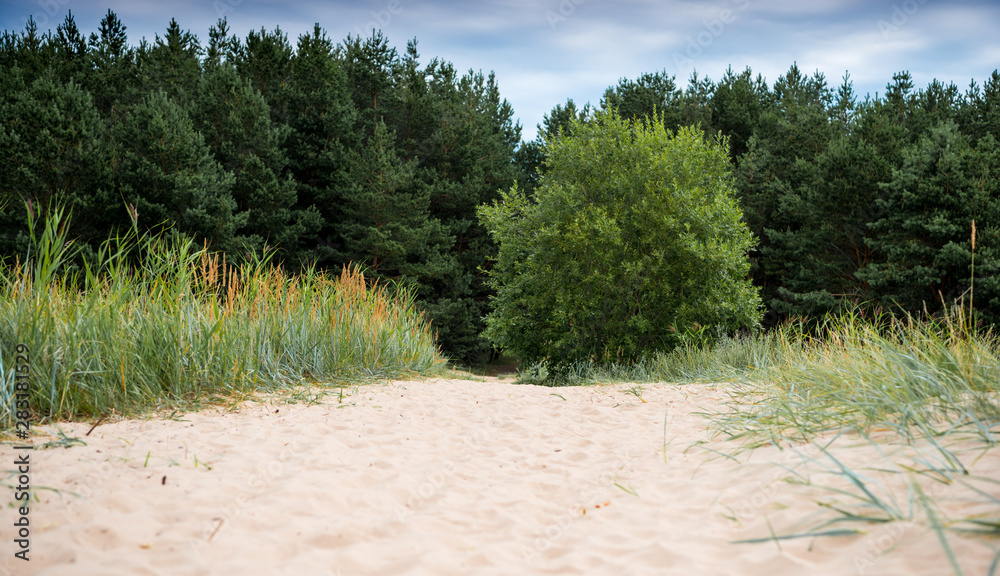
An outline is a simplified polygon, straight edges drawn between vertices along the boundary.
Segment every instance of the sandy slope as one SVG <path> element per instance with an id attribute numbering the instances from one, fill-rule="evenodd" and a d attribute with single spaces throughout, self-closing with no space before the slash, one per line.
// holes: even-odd
<path id="1" fill-rule="evenodd" d="M 329 576 L 411 574 L 683 574 L 698 575 L 947 574 L 951 571 L 936 535 L 920 522 L 871 525 L 866 535 L 735 545 L 731 540 L 768 536 L 770 524 L 779 535 L 832 515 L 814 503 L 839 497 L 817 486 L 848 487 L 842 478 L 823 472 L 823 456 L 809 445 L 798 450 L 819 459 L 806 467 L 794 451 L 770 447 L 740 454 L 735 462 L 710 451 L 736 452 L 735 443 L 712 439 L 698 410 L 717 407 L 728 398 L 723 385 L 646 385 L 642 403 L 622 385 L 553 389 L 496 381 L 433 380 L 361 386 L 339 404 L 336 395 L 314 405 L 287 404 L 279 399 L 245 404 L 235 413 L 215 410 L 183 415 L 180 420 L 129 420 L 101 425 L 85 438 L 89 423 L 62 425 L 67 435 L 82 437 L 88 445 L 34 452 L 31 482 L 60 492 L 42 490 L 30 516 L 33 529 L 30 565 L 13 560 L 8 528 L 4 530 L 0 574 L 88 575 L 313 574 Z M 950 536 L 966 574 L 984 574 L 1000 542 Z M 853 467 L 888 466 L 877 451 L 840 441 L 833 453 Z M 955 486 L 925 484 L 960 515 L 975 513 Z M 971 466 L 971 473 L 1000 479 L 1000 459 L 994 450 Z M 885 485 L 905 506 L 906 493 L 899 475 L 889 475 Z M 790 484 L 784 479 L 797 474 L 817 485 Z M 0 521 L 10 527 L 13 511 L 7 507 Z M 891 455 L 897 463 L 911 458 L 903 453 Z"/>

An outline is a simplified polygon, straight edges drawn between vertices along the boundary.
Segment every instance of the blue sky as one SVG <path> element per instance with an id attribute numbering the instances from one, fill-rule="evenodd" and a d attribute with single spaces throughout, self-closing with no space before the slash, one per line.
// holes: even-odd
<path id="1" fill-rule="evenodd" d="M 806 72 L 822 71 L 833 86 L 849 71 L 858 95 L 881 93 L 895 72 L 909 69 L 919 89 L 934 79 L 955 83 L 964 91 L 972 78 L 981 84 L 1000 64 L 1000 2 L 979 0 L 948 2 L 941 0 L 712 0 L 701 1 L 499 0 L 484 1 L 384 0 L 339 1 L 205 0 L 144 1 L 104 0 L 0 0 L 0 22 L 6 30 L 21 30 L 31 14 L 43 29 L 54 29 L 71 9 L 81 29 L 90 34 L 110 7 L 125 24 L 132 44 L 163 34 L 171 17 L 206 43 L 208 27 L 225 15 L 233 32 L 243 37 L 250 29 L 281 27 L 292 42 L 318 22 L 336 43 L 350 34 L 369 34 L 373 26 L 381 28 L 393 45 L 404 51 L 407 40 L 416 36 L 423 63 L 435 56 L 454 63 L 458 70 L 495 71 L 504 97 L 511 103 L 528 139 L 534 138 L 543 115 L 568 98 L 597 105 L 605 89 L 623 78 L 635 78 L 645 72 L 667 70 L 684 86 L 693 69 L 717 81 L 730 64 L 737 72 L 749 66 L 771 84 L 795 62 Z"/>

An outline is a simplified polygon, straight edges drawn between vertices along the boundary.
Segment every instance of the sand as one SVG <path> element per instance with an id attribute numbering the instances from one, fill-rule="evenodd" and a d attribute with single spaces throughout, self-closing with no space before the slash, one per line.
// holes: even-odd
<path id="1" fill-rule="evenodd" d="M 750 543 L 733 541 L 794 533 L 837 515 L 816 502 L 853 506 L 851 496 L 830 491 L 839 487 L 858 494 L 814 445 L 739 450 L 738 443 L 713 436 L 701 411 L 719 409 L 729 398 L 726 385 L 643 385 L 642 400 L 622 384 L 554 389 L 499 381 L 437 380 L 365 385 L 314 403 L 292 403 L 280 396 L 241 404 L 236 411 L 213 409 L 166 418 L 132 419 L 103 423 L 85 437 L 92 423 L 62 423 L 61 430 L 87 444 L 33 451 L 31 479 L 40 500 L 32 505 L 30 563 L 14 559 L 9 527 L 2 532 L 0 573 L 59 576 L 258 574 L 370 575 L 649 574 L 721 575 L 948 574 L 952 571 L 938 537 L 919 512 L 912 521 L 842 526 L 865 529 L 866 534 Z M 885 448 L 886 454 L 843 436 L 830 449 L 837 459 L 867 474 L 907 507 L 906 474 L 889 473 L 919 457 L 920 448 Z M 1000 541 L 949 533 L 948 541 L 966 574 L 986 574 Z M 923 484 L 951 518 L 982 512 L 957 486 L 924 479 Z M 1000 477 L 1000 459 L 994 450 L 983 453 L 960 452 L 972 476 Z M 6 506 L 0 523 L 11 527 L 15 511 Z M 977 486 L 1000 498 L 998 486 L 983 482 Z M 11 445 L 5 443 L 3 460 L 9 470 Z"/>

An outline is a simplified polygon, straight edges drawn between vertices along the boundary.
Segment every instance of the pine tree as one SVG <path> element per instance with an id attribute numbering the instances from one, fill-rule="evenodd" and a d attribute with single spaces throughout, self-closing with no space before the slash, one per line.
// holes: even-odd
<path id="1" fill-rule="evenodd" d="M 968 137 L 960 133 L 955 122 L 944 121 L 904 151 L 903 164 L 883 186 L 888 196 L 880 202 L 885 216 L 870 225 L 878 235 L 868 240 L 873 249 L 885 256 L 885 262 L 869 264 L 857 275 L 869 283 L 885 305 L 902 307 L 907 312 L 919 313 L 925 309 L 933 312 L 963 296 L 968 287 L 971 270 L 971 222 L 976 219 L 978 228 L 987 231 L 979 235 L 976 263 L 977 271 L 996 270 L 996 230 L 1000 213 L 1000 190 L 995 175 L 1000 163 L 1000 153 L 992 136 L 987 136 L 974 148 Z M 994 287 L 980 286 L 989 292 Z"/>
<path id="2" fill-rule="evenodd" d="M 759 241 L 758 249 L 752 253 L 752 273 L 756 284 L 761 287 L 765 303 L 784 312 L 790 311 L 781 292 L 786 278 L 798 271 L 808 250 L 798 235 L 817 225 L 818 215 L 809 203 L 808 184 L 816 180 L 816 161 L 821 152 L 826 149 L 833 132 L 828 119 L 831 94 L 821 73 L 808 78 L 794 64 L 788 72 L 776 81 L 769 106 L 760 116 L 746 154 L 740 158 L 737 173 L 737 185 L 746 222 Z"/>
<path id="3" fill-rule="evenodd" d="M 51 62 L 51 52 L 52 42 L 48 34 L 40 34 L 36 23 L 30 15 L 24 29 L 20 37 L 14 36 L 11 40 L 10 49 L 12 50 L 10 67 L 18 67 L 29 82 L 38 78 Z"/>
<path id="4" fill-rule="evenodd" d="M 573 99 L 568 99 L 565 106 L 558 104 L 547 114 L 543 115 L 543 121 L 538 127 L 539 136 L 543 142 L 559 136 L 570 136 L 574 125 L 579 122 L 586 122 L 593 115 L 589 103 L 582 108 L 578 108 Z"/>
<path id="5" fill-rule="evenodd" d="M 288 94 L 288 119 L 290 132 L 285 145 L 289 171 L 297 185 L 298 208 L 305 209 L 315 206 L 322 220 L 322 227 L 316 236 L 307 234 L 302 241 L 314 243 L 313 253 L 307 258 L 319 266 L 336 266 L 335 254 L 340 248 L 339 228 L 344 219 L 343 204 L 349 182 L 348 150 L 356 149 L 361 141 L 354 132 L 357 115 L 351 102 L 346 75 L 336 59 L 333 44 L 317 24 L 311 35 L 305 34 L 299 37 L 296 52 L 292 60 Z"/>
<path id="6" fill-rule="evenodd" d="M 428 243 L 436 225 L 429 218 L 429 199 L 426 193 L 415 192 L 411 185 L 417 162 L 402 160 L 395 146 L 395 137 L 383 122 L 378 122 L 374 133 L 360 150 L 352 150 L 348 156 L 352 183 L 344 199 L 344 221 L 340 226 L 341 243 L 343 247 L 342 260 L 362 263 L 377 277 L 399 280 L 418 280 L 422 276 L 421 261 L 435 254 L 428 254 Z"/>
<path id="7" fill-rule="evenodd" d="M 714 133 L 711 100 L 716 86 L 708 77 L 699 78 L 697 71 L 694 71 L 688 81 L 688 85 L 677 104 L 677 119 L 678 127 L 687 126 L 699 126 L 710 138 Z"/>
<path id="8" fill-rule="evenodd" d="M 831 121 L 834 125 L 840 135 L 845 135 L 849 134 L 855 114 L 857 106 L 857 99 L 849 73 L 845 72 L 842 83 L 838 89 L 834 104 L 830 110 Z"/>
<path id="9" fill-rule="evenodd" d="M 470 364 L 484 361 L 491 348 L 479 335 L 491 292 L 479 270 L 495 248 L 474 214 L 478 205 L 495 197 L 499 189 L 510 185 L 519 172 L 512 159 L 520 138 L 520 127 L 512 123 L 513 110 L 501 97 L 495 76 L 471 72 L 459 78 L 451 64 L 435 59 L 421 68 L 415 42 L 410 42 L 402 59 L 379 32 L 368 39 L 349 38 L 339 54 L 352 91 L 350 96 L 358 113 L 357 132 L 367 136 L 369 157 L 378 157 L 369 151 L 394 149 L 399 162 L 413 164 L 412 178 L 401 180 L 397 194 L 404 198 L 428 200 L 427 224 L 405 223 L 405 229 L 422 231 L 420 235 L 412 235 L 408 253 L 420 256 L 409 259 L 405 268 L 399 265 L 400 275 L 415 283 L 420 305 L 433 321 L 442 348 L 455 360 Z M 344 220 L 338 227 L 348 226 L 358 212 L 351 207 L 360 191 L 348 189 L 343 198 Z M 381 137 L 384 123 L 386 135 Z"/>
<path id="10" fill-rule="evenodd" d="M 138 103 L 143 97 L 136 50 L 128 46 L 125 25 L 120 21 L 115 13 L 110 10 L 100 22 L 99 34 L 92 33 L 89 38 L 88 50 L 90 65 L 84 77 L 83 84 L 92 95 L 97 108 L 105 118 L 109 117 L 116 106 L 126 109 Z"/>
<path id="11" fill-rule="evenodd" d="M 238 42 L 231 44 L 231 52 L 229 58 L 235 66 L 241 77 L 248 80 L 255 90 L 263 96 L 269 108 L 272 121 L 277 124 L 287 124 L 286 89 L 290 73 L 293 50 L 285 34 L 277 26 L 271 34 L 262 27 L 259 32 L 251 30 L 243 43 Z"/>
<path id="12" fill-rule="evenodd" d="M 982 91 L 973 81 L 956 115 L 956 120 L 962 132 L 971 137 L 974 141 L 978 141 L 986 135 L 991 134 L 996 140 L 1000 141 L 1000 73 L 995 69 L 983 86 Z"/>
<path id="13" fill-rule="evenodd" d="M 955 120 L 961 98 L 959 89 L 953 83 L 946 85 L 935 79 L 924 89 L 917 92 L 911 117 L 909 129 L 914 136 L 924 135 L 942 123 Z"/>
<path id="14" fill-rule="evenodd" d="M 661 72 L 643 74 L 636 80 L 621 79 L 616 87 L 607 89 L 600 104 L 602 110 L 616 110 L 621 117 L 630 120 L 642 120 L 651 117 L 655 113 L 661 116 L 667 130 L 676 130 L 681 124 L 681 115 L 680 102 L 684 92 L 676 86 L 676 76 L 668 75 L 665 70 Z"/>
<path id="15" fill-rule="evenodd" d="M 480 268 L 495 254 L 496 248 L 476 216 L 477 207 L 499 198 L 499 191 L 512 185 L 517 175 L 513 160 L 515 147 L 520 139 L 520 126 L 512 123 L 513 111 L 507 101 L 501 98 L 495 76 L 470 71 L 457 82 L 452 93 L 441 98 L 440 124 L 435 137 L 440 146 L 435 154 L 429 156 L 425 165 L 436 180 L 431 193 L 431 214 L 441 221 L 452 241 L 447 253 L 454 264 L 450 269 L 440 269 L 431 279 L 432 297 L 425 307 L 436 324 L 443 347 L 463 363 L 476 364 L 485 360 L 491 346 L 479 336 L 484 327 L 483 318 L 487 313 L 491 291 Z"/>
<path id="16" fill-rule="evenodd" d="M 352 87 L 351 97 L 358 112 L 362 131 L 369 135 L 373 134 L 376 123 L 388 116 L 390 124 L 399 104 L 399 95 L 395 86 L 396 77 L 401 65 L 399 54 L 396 49 L 389 46 L 388 41 L 380 31 L 373 31 L 372 36 L 364 40 L 350 36 L 345 40 L 340 56 L 341 62 L 347 76 L 348 86 Z"/>
<path id="17" fill-rule="evenodd" d="M 172 226 L 200 242 L 206 239 L 214 249 L 232 250 L 235 231 L 246 224 L 246 213 L 236 215 L 237 206 L 230 193 L 235 179 L 218 164 L 201 135 L 195 129 L 186 111 L 160 90 L 146 97 L 125 116 L 114 128 L 117 162 L 116 179 L 122 199 L 135 206 L 143 229 L 152 229 L 163 225 Z"/>
<path id="18" fill-rule="evenodd" d="M 297 209 L 296 184 L 285 171 L 287 161 L 283 147 L 289 131 L 288 127 L 272 125 L 268 107 L 263 97 L 247 82 L 241 79 L 232 65 L 220 64 L 209 68 L 199 82 L 191 113 L 194 128 L 200 132 L 222 168 L 235 177 L 231 191 L 240 221 L 245 222 L 236 239 L 237 246 L 257 249 L 277 247 L 296 264 L 303 256 L 302 238 L 316 233 L 320 226 L 320 217 L 315 209 Z"/>
<path id="19" fill-rule="evenodd" d="M 546 150 L 546 143 L 559 136 L 569 136 L 575 124 L 588 122 L 593 113 L 589 103 L 578 109 L 573 99 L 569 98 L 565 105 L 558 104 L 548 113 L 544 114 L 542 123 L 537 125 L 537 135 L 535 140 L 521 143 L 515 149 L 514 156 L 515 178 L 521 190 L 529 194 L 538 186 L 541 176 L 545 172 Z"/>
<path id="20" fill-rule="evenodd" d="M 781 243 L 782 256 L 794 265 L 786 267 L 776 294 L 781 298 L 771 302 L 779 312 L 816 317 L 840 309 L 844 304 L 862 302 L 868 298 L 866 285 L 855 277 L 855 272 L 873 261 L 873 253 L 866 240 L 871 234 L 867 224 L 877 215 L 873 210 L 879 196 L 879 180 L 889 175 L 889 167 L 883 155 L 886 135 L 901 135 L 901 130 L 883 130 L 879 122 L 871 122 L 872 107 L 865 107 L 865 124 L 859 123 L 852 83 L 846 74 L 833 105 L 829 108 L 831 139 L 812 164 L 801 159 L 798 164 L 803 171 L 799 191 L 802 200 L 800 207 L 804 224 L 792 232 L 771 232 L 768 239 Z"/>
<path id="21" fill-rule="evenodd" d="M 25 71 L 22 67 L 22 57 L 24 53 L 22 49 L 22 36 L 5 29 L 0 37 L 0 96 L 3 102 L 11 101 L 15 95 L 21 92 L 34 81 L 35 77 L 29 77 L 25 80 Z M 29 26 L 33 25 L 33 20 L 29 20 Z"/>
<path id="22" fill-rule="evenodd" d="M 760 74 L 754 79 L 750 67 L 738 74 L 733 74 L 732 67 L 728 68 L 721 81 L 715 85 L 710 99 L 712 126 L 729 138 L 731 158 L 735 161 L 748 151 L 749 142 L 757 127 L 761 114 L 769 107 L 770 91 Z"/>
<path id="23" fill-rule="evenodd" d="M 23 253 L 23 242 L 16 245 L 16 239 L 26 231 L 25 203 L 30 202 L 36 211 L 59 205 L 65 207 L 79 217 L 72 219 L 71 235 L 82 243 L 103 241 L 104 213 L 120 207 L 111 194 L 108 165 L 110 156 L 103 134 L 103 125 L 89 94 L 72 80 L 65 84 L 57 80 L 53 72 L 49 71 L 33 82 L 31 86 L 0 103 L 0 147 L 4 150 L 5 160 L 0 163 L 0 180 L 3 194 L 0 205 L 6 207 L 3 231 L 0 235 L 0 254 Z"/>
<path id="24" fill-rule="evenodd" d="M 149 77 L 147 91 L 163 90 L 182 105 L 186 105 L 193 96 L 201 73 L 200 57 L 203 52 L 197 37 L 189 31 L 182 31 L 175 19 L 171 19 L 164 37 L 156 36 L 155 43 L 145 56 L 144 68 Z"/>
<path id="25" fill-rule="evenodd" d="M 514 163 L 516 170 L 516 179 L 520 188 L 529 193 L 537 187 L 540 181 L 540 176 L 544 166 L 545 155 L 544 150 L 544 144 L 540 138 L 535 140 L 522 143 L 515 151 L 514 158 Z"/>
<path id="26" fill-rule="evenodd" d="M 222 18 L 214 25 L 210 26 L 209 31 L 209 43 L 205 51 L 205 57 L 204 64 L 205 68 L 217 65 L 225 61 L 232 63 L 229 58 L 236 51 L 238 44 L 238 39 L 229 36 L 229 26 L 226 18 Z"/>
<path id="27" fill-rule="evenodd" d="M 79 30 L 71 11 L 69 11 L 64 21 L 57 26 L 57 33 L 53 40 L 55 48 L 55 66 L 58 78 L 64 82 L 74 79 L 79 83 L 83 78 L 88 66 L 87 44 L 85 38 Z"/>

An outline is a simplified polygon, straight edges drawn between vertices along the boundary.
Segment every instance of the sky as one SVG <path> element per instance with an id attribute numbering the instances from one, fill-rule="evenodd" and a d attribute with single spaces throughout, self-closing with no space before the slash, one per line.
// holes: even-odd
<path id="1" fill-rule="evenodd" d="M 941 0 L 630 0 L 613 2 L 597 0 L 330 0 L 179 0 L 150 2 L 139 0 L 0 0 L 0 22 L 5 30 L 21 30 L 31 15 L 43 30 L 54 29 L 70 10 L 83 33 L 94 32 L 109 8 L 126 24 L 131 45 L 163 35 L 171 17 L 206 44 L 209 27 L 225 16 L 233 34 L 243 37 L 251 30 L 280 28 L 293 44 L 317 22 L 336 43 L 350 35 L 368 35 L 377 27 L 402 54 L 409 39 L 416 38 L 422 64 L 435 57 L 452 62 L 458 71 L 495 71 L 502 96 L 511 103 L 525 140 L 536 138 L 536 127 L 554 106 L 570 100 L 598 105 L 605 90 L 623 78 L 634 79 L 647 72 L 667 71 L 683 88 L 693 71 L 718 81 L 728 67 L 762 74 L 771 86 L 795 62 L 804 73 L 822 72 L 832 87 L 838 87 L 847 71 L 859 96 L 883 94 L 894 73 L 909 70 L 918 89 L 937 79 L 965 90 L 973 79 L 981 85 L 1000 64 L 1000 2 L 994 0 L 945 1 Z"/>

